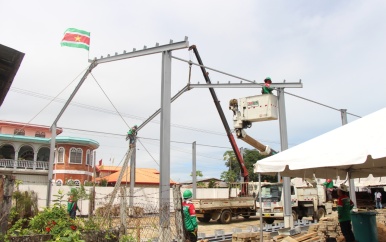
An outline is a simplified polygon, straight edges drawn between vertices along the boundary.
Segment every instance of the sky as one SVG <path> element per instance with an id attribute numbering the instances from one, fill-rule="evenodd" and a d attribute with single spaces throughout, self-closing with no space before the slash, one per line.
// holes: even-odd
<path id="1" fill-rule="evenodd" d="M 0 119 L 51 126 L 60 111 L 89 65 L 89 59 L 151 47 L 168 44 L 172 40 L 177 43 L 188 37 L 189 45 L 196 45 L 204 65 L 219 71 L 208 70 L 212 83 L 237 83 L 241 81 L 231 75 L 260 83 L 268 76 L 275 82 L 302 82 L 304 88 L 285 88 L 285 104 L 288 144 L 290 148 L 342 125 L 340 109 L 347 109 L 347 118 L 350 122 L 385 107 L 386 73 L 385 63 L 386 43 L 386 2 L 381 0 L 367 1 L 282 0 L 272 1 L 240 1 L 216 0 L 208 1 L 196 0 L 194 4 L 183 1 L 112 1 L 92 0 L 59 2 L 55 1 L 0 0 L 0 43 L 26 54 L 0 110 Z M 81 137 L 93 139 L 101 144 L 96 153 L 96 161 L 102 159 L 104 165 L 121 165 L 128 148 L 125 136 L 130 126 L 139 125 L 156 111 L 161 106 L 161 53 L 97 65 L 88 77 L 56 125 L 65 129 L 61 136 Z M 192 143 L 196 141 L 196 169 L 201 171 L 205 178 L 218 177 L 227 169 L 222 155 L 231 147 L 209 91 L 203 88 L 196 88 L 185 93 L 171 104 L 171 179 L 178 182 L 190 180 L 192 168 Z M 137 148 L 137 167 L 160 169 L 160 115 L 140 130 Z M 254 123 L 247 131 L 248 135 L 278 151 L 281 151 L 279 120 Z M 229 99 L 260 95 L 260 88 L 217 88 L 216 92 L 228 122 L 232 129 L 232 113 L 228 108 Z M 66 28 L 77 28 L 91 32 L 90 50 L 59 46 Z M 189 80 L 189 68 L 188 63 L 172 58 L 172 96 L 185 87 Z M 173 56 L 197 63 L 194 54 L 186 49 L 172 51 Z M 197 66 L 192 66 L 190 82 L 195 84 L 206 82 Z M 252 148 L 241 140 L 237 140 L 238 147 Z"/>

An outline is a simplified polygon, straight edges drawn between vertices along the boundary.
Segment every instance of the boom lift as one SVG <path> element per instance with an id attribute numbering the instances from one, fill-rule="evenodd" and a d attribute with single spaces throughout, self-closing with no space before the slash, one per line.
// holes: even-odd
<path id="1" fill-rule="evenodd" d="M 255 148 L 263 155 L 272 155 L 278 153 L 267 146 L 262 144 L 248 135 L 247 134 L 244 129 L 252 127 L 252 122 L 255 122 L 271 120 L 278 120 L 277 101 L 277 97 L 271 94 L 263 94 L 255 96 L 241 98 L 239 100 L 235 99 L 230 100 L 229 105 L 229 109 L 233 111 L 233 118 L 234 126 L 236 133 L 237 137 L 250 145 Z"/>
<path id="2" fill-rule="evenodd" d="M 236 142 L 233 136 L 230 128 L 228 124 L 221 106 L 214 89 L 213 88 L 209 88 L 209 89 L 217 110 L 219 114 L 224 127 L 228 138 L 234 152 L 237 160 L 240 166 L 241 174 L 244 180 L 244 182 L 249 182 L 249 174 L 244 162 L 243 159 Z M 189 46 L 189 50 L 193 50 L 193 51 L 200 66 L 202 73 L 207 84 L 211 84 L 211 82 L 208 74 L 201 59 L 201 58 L 195 45 Z M 242 194 L 247 194 L 246 191 L 246 187 L 243 187 L 242 191 Z"/>

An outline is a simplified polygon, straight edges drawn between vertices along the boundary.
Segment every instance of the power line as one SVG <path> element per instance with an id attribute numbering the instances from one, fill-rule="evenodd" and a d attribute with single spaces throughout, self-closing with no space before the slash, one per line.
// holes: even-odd
<path id="1" fill-rule="evenodd" d="M 53 98 L 55 102 L 61 103 L 65 103 L 66 101 L 65 99 L 57 98 L 43 94 L 22 89 L 13 87 L 11 87 L 10 91 L 39 98 L 49 100 L 53 100 Z M 70 105 L 79 107 L 95 111 L 107 113 L 115 115 L 119 115 L 117 112 L 107 109 L 97 107 L 80 103 L 76 102 L 71 102 Z M 173 127 L 199 132 L 213 134 L 213 135 L 226 136 L 226 134 L 209 130 L 202 129 L 176 124 L 171 124 L 172 128 Z M 143 117 L 122 113 L 120 114 L 125 117 L 144 121 L 144 120 L 148 119 Z M 150 122 L 155 123 L 161 123 L 157 120 L 153 120 Z"/>
<path id="2" fill-rule="evenodd" d="M 218 70 L 207 66 L 198 64 L 193 62 L 190 60 L 184 60 L 184 59 L 173 56 L 171 57 L 178 60 L 179 60 L 183 62 L 187 62 L 189 65 L 193 65 L 192 64 L 197 66 L 207 68 L 205 69 L 211 70 L 215 72 L 229 76 L 240 80 L 252 83 L 254 83 L 257 85 L 262 86 L 261 84 L 257 83 L 255 82 L 257 81 L 252 81 L 235 75 Z M 299 96 L 291 93 L 285 92 L 285 93 L 296 97 L 313 103 L 329 108 L 337 111 L 341 112 L 341 109 L 334 108 L 330 106 L 305 98 Z M 349 114 L 353 116 L 361 118 L 361 116 L 357 115 L 347 112 L 347 114 Z"/>

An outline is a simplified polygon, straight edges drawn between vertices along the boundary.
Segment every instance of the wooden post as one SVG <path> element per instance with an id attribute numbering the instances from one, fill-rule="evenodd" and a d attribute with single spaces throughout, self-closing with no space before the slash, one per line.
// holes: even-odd
<path id="1" fill-rule="evenodd" d="M 0 175 L 0 233 L 2 234 L 6 234 L 7 230 L 9 213 L 12 205 L 12 197 L 15 179 L 15 177 L 11 175 Z"/>
<path id="2" fill-rule="evenodd" d="M 121 221 L 120 230 L 120 235 L 126 235 L 126 206 L 127 208 L 126 201 L 126 187 L 121 187 L 120 191 L 121 195 L 121 199 L 120 214 Z"/>
<path id="3" fill-rule="evenodd" d="M 185 230 L 182 212 L 182 201 L 180 189 L 180 185 L 174 185 L 173 188 L 173 199 L 175 211 L 175 222 L 177 234 L 177 241 L 180 242 L 184 242 L 185 240 Z"/>
<path id="4" fill-rule="evenodd" d="M 89 201 L 88 216 L 89 220 L 93 215 L 93 214 L 95 207 L 95 187 L 91 187 L 89 191 L 90 191 Z"/>

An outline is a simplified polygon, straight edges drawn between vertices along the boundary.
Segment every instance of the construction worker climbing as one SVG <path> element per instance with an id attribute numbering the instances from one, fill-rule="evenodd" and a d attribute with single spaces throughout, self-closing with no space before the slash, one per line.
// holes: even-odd
<path id="1" fill-rule="evenodd" d="M 134 147 L 135 145 L 135 141 L 136 139 L 138 126 L 136 125 L 135 125 L 127 132 L 126 141 L 129 139 L 130 139 L 129 143 L 130 147 Z"/>

